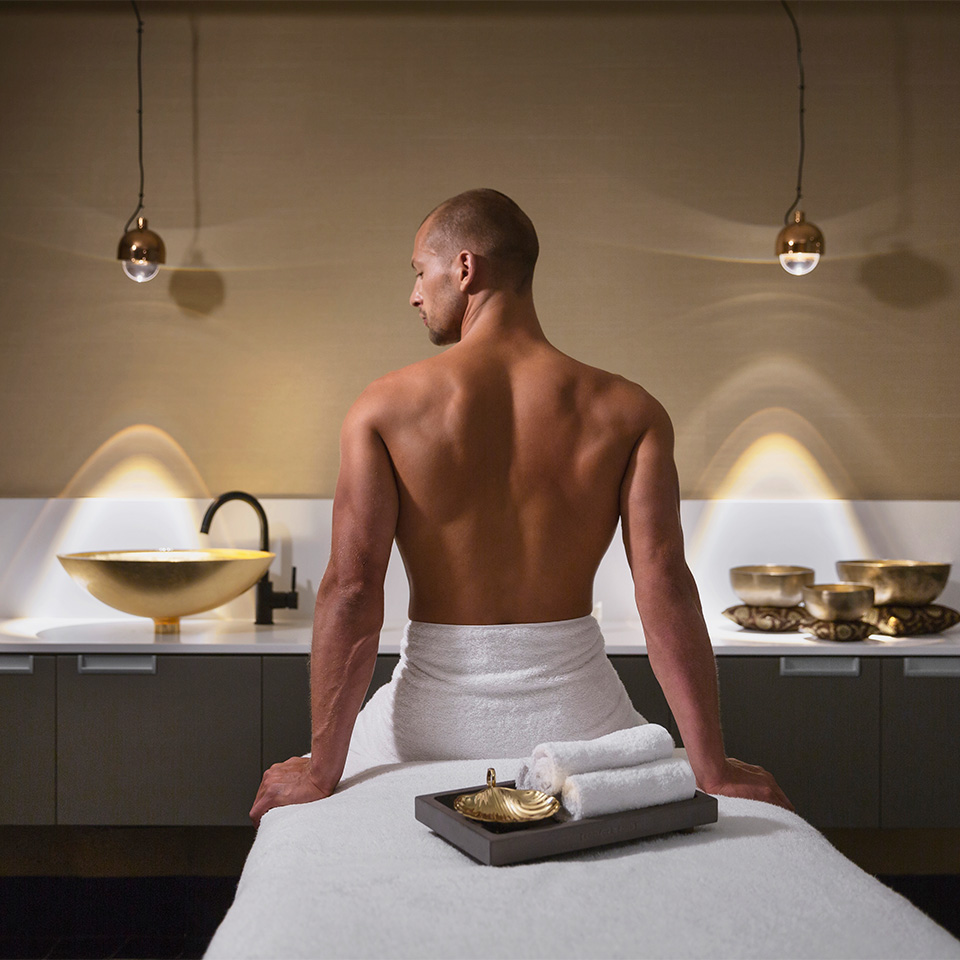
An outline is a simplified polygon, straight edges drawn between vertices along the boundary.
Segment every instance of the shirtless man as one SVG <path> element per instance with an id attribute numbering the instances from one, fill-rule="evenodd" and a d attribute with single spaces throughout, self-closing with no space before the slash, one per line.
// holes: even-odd
<path id="1" fill-rule="evenodd" d="M 430 624 L 534 624 L 584 617 L 592 612 L 594 576 L 620 521 L 651 665 L 673 712 L 699 787 L 708 793 L 741 796 L 791 806 L 767 771 L 725 756 L 720 726 L 716 667 L 695 584 L 684 558 L 671 422 L 661 405 L 640 386 L 565 356 L 545 339 L 533 303 L 532 278 L 539 247 L 533 224 L 512 200 L 492 190 L 477 190 L 450 199 L 429 214 L 416 235 L 412 263 L 416 278 L 410 299 L 435 345 L 453 345 L 445 352 L 385 376 L 366 389 L 349 412 L 342 428 L 340 472 L 334 497 L 331 558 L 318 592 L 311 662 L 312 756 L 274 765 L 265 774 L 250 816 L 256 822 L 272 807 L 327 798 L 341 779 L 356 718 L 372 675 L 383 618 L 384 577 L 395 538 L 410 583 L 409 619 Z"/>

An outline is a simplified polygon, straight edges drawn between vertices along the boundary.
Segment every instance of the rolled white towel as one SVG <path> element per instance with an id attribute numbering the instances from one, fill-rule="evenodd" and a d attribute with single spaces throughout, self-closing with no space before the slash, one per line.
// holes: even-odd
<path id="1" fill-rule="evenodd" d="M 682 755 L 645 763 L 638 766 L 585 772 L 567 778 L 562 788 L 562 804 L 574 820 L 668 803 L 693 797 L 696 790 L 696 781 L 689 763 Z"/>
<path id="2" fill-rule="evenodd" d="M 619 730 L 592 740 L 541 743 L 535 747 L 531 758 L 523 763 L 517 777 L 517 786 L 521 789 L 535 789 L 553 795 L 559 794 L 565 781 L 569 776 L 597 770 L 628 767 L 670 757 L 674 749 L 674 742 L 668 731 L 659 724 L 647 723 Z"/>

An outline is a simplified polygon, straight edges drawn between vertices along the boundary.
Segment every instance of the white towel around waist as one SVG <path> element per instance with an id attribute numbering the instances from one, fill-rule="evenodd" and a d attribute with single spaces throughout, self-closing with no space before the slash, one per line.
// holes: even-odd
<path id="1" fill-rule="evenodd" d="M 589 616 L 572 620 L 527 624 L 461 626 L 412 622 L 407 625 L 401 647 L 400 660 L 389 683 L 376 692 L 358 716 L 351 743 L 350 771 L 380 763 L 448 759 L 487 759 L 529 755 L 537 742 L 593 739 L 617 730 L 647 722 L 634 708 L 604 649 L 604 640 L 597 621 Z"/>

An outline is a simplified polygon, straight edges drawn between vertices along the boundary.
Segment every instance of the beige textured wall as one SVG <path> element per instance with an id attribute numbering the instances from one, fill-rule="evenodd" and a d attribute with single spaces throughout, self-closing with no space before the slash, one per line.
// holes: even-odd
<path id="1" fill-rule="evenodd" d="M 168 267 L 149 285 L 133 285 L 112 258 L 124 223 L 137 204 L 135 19 L 128 3 L 0 3 L 0 497 L 83 494 L 125 462 L 164 463 L 187 494 L 238 487 L 263 495 L 331 496 L 336 476 L 338 422 L 366 381 L 432 352 L 409 305 L 411 240 L 421 217 L 438 201 L 467 187 L 489 185 L 513 195 L 538 225 L 543 250 L 536 288 L 541 319 L 560 348 L 644 383 L 674 415 L 684 493 L 687 497 L 809 495 L 917 499 L 960 498 L 960 439 L 957 215 L 960 210 L 960 3 L 801 1 L 807 87 L 806 213 L 825 231 L 827 257 L 807 279 L 789 278 L 772 259 L 773 240 L 794 194 L 797 152 L 796 75 L 792 29 L 778 3 L 169 3 L 144 0 L 146 215 L 168 244 Z"/>

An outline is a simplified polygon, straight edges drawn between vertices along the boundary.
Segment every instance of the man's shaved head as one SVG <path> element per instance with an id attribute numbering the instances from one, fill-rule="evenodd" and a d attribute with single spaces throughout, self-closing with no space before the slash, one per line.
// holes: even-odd
<path id="1" fill-rule="evenodd" d="M 539 252 L 539 243 L 535 229 L 530 219 L 512 199 L 497 191 L 485 188 L 465 192 L 443 202 L 425 218 L 424 223 L 429 222 L 429 243 L 439 254 L 453 256 L 461 250 L 468 250 L 490 262 L 495 277 L 514 286 L 518 292 L 530 286 Z"/>

